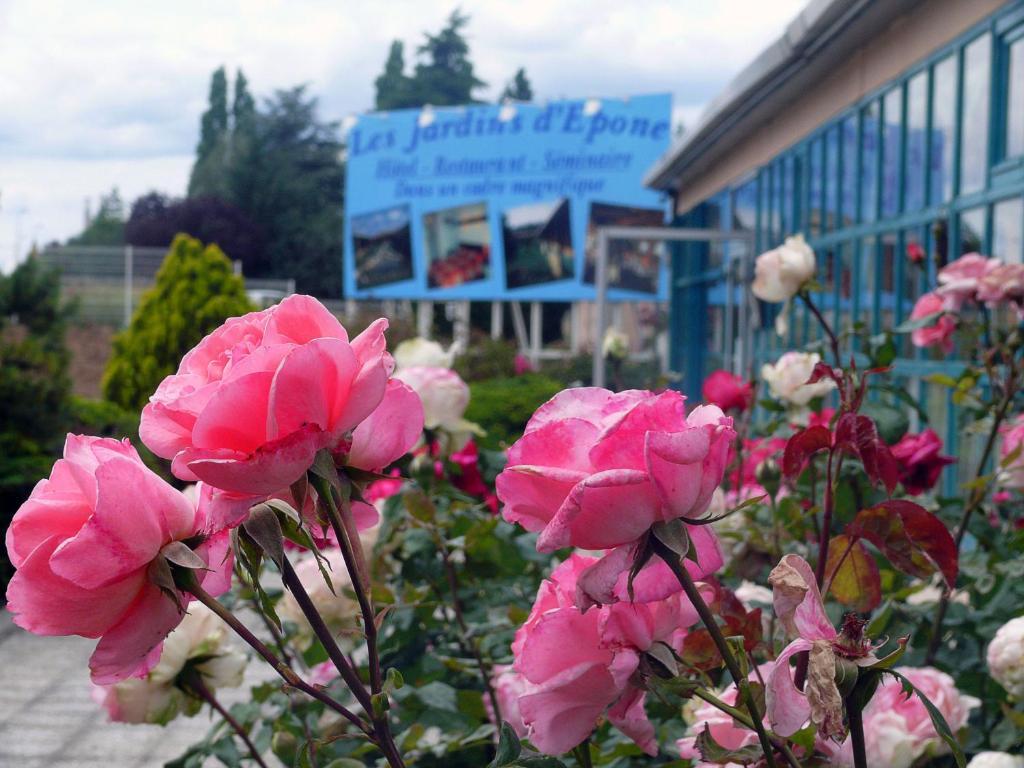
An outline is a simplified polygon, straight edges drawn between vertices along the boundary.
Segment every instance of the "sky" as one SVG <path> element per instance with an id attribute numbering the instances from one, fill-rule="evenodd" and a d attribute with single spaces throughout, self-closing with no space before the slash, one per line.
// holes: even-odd
<path id="1" fill-rule="evenodd" d="M 182 196 L 185 190 L 212 71 L 222 65 L 244 71 L 256 96 L 305 82 L 321 102 L 321 118 L 340 120 L 373 107 L 373 87 L 394 38 L 405 42 L 407 67 L 425 31 L 437 32 L 455 6 L 454 0 L 180 0 L 173 2 L 106 0 L 0 0 L 0 271 L 7 271 L 33 243 L 64 239 L 81 231 L 87 199 L 95 211 L 99 196 L 117 185 L 126 203 L 151 189 Z M 462 0 L 461 9 L 471 17 L 467 34 L 477 75 L 489 84 L 477 97 L 495 99 L 518 67 L 525 67 L 537 100 L 672 92 L 675 121 L 693 127 L 704 107 L 739 70 L 782 33 L 807 0 L 520 0 L 516 2 Z"/>

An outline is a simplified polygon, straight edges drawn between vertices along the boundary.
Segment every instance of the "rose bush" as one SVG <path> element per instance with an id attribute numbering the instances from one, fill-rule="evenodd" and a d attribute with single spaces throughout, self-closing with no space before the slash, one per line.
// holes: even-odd
<path id="1" fill-rule="evenodd" d="M 759 292 L 805 303 L 823 335 L 761 370 L 769 392 L 754 408 L 750 383 L 729 374 L 709 376 L 702 405 L 672 391 L 567 389 L 540 406 L 506 452 L 464 439 L 465 385 L 449 370 L 451 350 L 420 340 L 388 356 L 381 319 L 353 339 L 325 308 L 306 296 L 228 322 L 192 350 L 147 405 L 143 434 L 183 479 L 203 481 L 182 495 L 145 468 L 127 443 L 71 437 L 65 455 L 17 515 L 7 545 L 18 571 L 8 595 L 17 622 L 38 633 L 77 633 L 100 638 L 92 664 L 108 713 L 121 720 L 160 721 L 207 706 L 219 723 L 174 765 L 191 768 L 215 757 L 230 766 L 282 764 L 315 767 L 532 768 L 676 766 L 937 766 L 1001 760 L 1023 747 L 1017 623 L 1024 588 L 1019 500 L 1021 366 L 1016 271 L 982 257 L 960 259 L 933 274 L 939 306 L 898 328 L 917 344 L 948 320 L 972 355 L 958 376 L 931 376 L 929 385 L 948 387 L 970 445 L 959 452 L 955 479 L 940 439 L 954 424 L 927 424 L 933 409 L 889 367 L 899 347 L 889 330 L 833 329 L 816 302 L 815 254 L 797 241 L 758 263 Z M 217 700 L 217 689 L 237 678 L 226 627 L 268 668 L 245 701 L 228 708 Z M 190 630 L 201 609 L 217 619 L 216 629 Z M 952 480 L 966 478 L 957 498 L 944 495 Z"/>

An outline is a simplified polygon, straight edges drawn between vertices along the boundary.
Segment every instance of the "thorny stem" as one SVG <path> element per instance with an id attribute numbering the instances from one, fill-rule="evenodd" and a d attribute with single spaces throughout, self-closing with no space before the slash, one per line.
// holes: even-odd
<path id="1" fill-rule="evenodd" d="M 361 545 L 351 513 L 351 502 L 343 499 L 341 511 L 336 503 L 331 483 L 326 479 L 310 473 L 310 479 L 335 533 L 360 607 L 367 650 L 371 692 L 374 697 L 383 695 L 383 681 L 377 643 L 377 629 L 376 618 L 370 595 L 370 585 L 366 579 L 367 571 L 361 550 L 356 551 Z M 386 711 L 379 716 L 374 716 L 372 706 L 370 712 L 377 744 L 384 753 L 389 764 L 394 768 L 405 768 L 405 763 L 394 741 Z"/>
<path id="2" fill-rule="evenodd" d="M 246 730 L 217 699 L 213 693 L 202 680 L 201 675 L 197 673 L 188 682 L 189 688 L 210 705 L 235 732 L 246 746 L 255 762 L 262 768 L 268 768 L 259 751 L 251 740 Z"/>
<path id="3" fill-rule="evenodd" d="M 802 291 L 798 294 L 804 302 L 820 324 L 829 340 L 830 345 L 835 361 L 835 365 L 841 369 L 842 365 L 839 342 L 830 324 L 829 324 L 811 298 L 810 293 L 806 291 Z"/>
<path id="4" fill-rule="evenodd" d="M 1013 402 L 1015 393 L 1015 375 L 1011 368 L 1006 384 L 1004 393 L 995 413 L 992 424 L 975 473 L 975 483 L 984 476 L 986 467 L 991 457 L 1001 426 L 1005 419 Z M 934 663 L 941 642 L 942 626 L 950 602 L 953 585 L 946 584 L 941 595 L 931 630 L 925 664 L 930 665 Z M 958 562 L 962 543 L 966 534 L 971 517 L 987 496 L 990 483 L 984 483 L 974 487 L 963 512 L 954 535 Z"/>
<path id="5" fill-rule="evenodd" d="M 762 718 L 752 694 L 747 680 L 743 675 L 710 609 L 703 599 L 694 581 L 680 560 L 679 556 L 652 535 L 650 539 L 655 553 L 665 562 L 672 571 L 710 634 L 736 685 L 750 714 L 753 728 L 757 734 L 769 768 L 775 768 L 777 764 L 774 757 L 774 748 L 762 722 Z"/>
<path id="6" fill-rule="evenodd" d="M 364 686 L 358 675 L 337 644 L 331 632 L 317 610 L 289 561 L 285 558 L 282 562 L 282 577 L 284 584 L 292 593 L 315 634 L 322 644 L 329 657 L 344 681 L 369 717 L 372 717 L 372 704 Z"/>
<path id="7" fill-rule="evenodd" d="M 823 586 L 826 570 L 831 534 L 832 520 L 834 508 L 834 493 L 833 470 L 834 451 L 830 449 L 828 455 L 827 460 L 824 493 L 824 503 L 822 523 L 819 533 L 819 549 L 815 575 L 819 589 Z"/>
<path id="8" fill-rule="evenodd" d="M 848 698 L 847 703 L 847 716 L 850 732 L 854 763 L 855 768 L 868 768 L 866 757 L 865 739 L 861 709 L 856 705 L 851 703 Z"/>
<path id="9" fill-rule="evenodd" d="M 477 644 L 470 634 L 469 628 L 464 617 L 462 602 L 458 593 L 459 586 L 456 569 L 450 559 L 448 550 L 443 541 L 440 542 L 443 565 L 452 601 L 453 610 L 460 633 L 460 643 L 474 658 L 489 700 L 493 709 L 496 722 L 501 722 L 501 712 L 498 700 L 490 679 L 490 674 L 484 661 Z"/>
<path id="10" fill-rule="evenodd" d="M 593 765 L 590 753 L 590 741 L 589 738 L 573 749 L 573 754 L 580 768 L 593 768 Z"/>
<path id="11" fill-rule="evenodd" d="M 250 601 L 255 611 L 259 616 L 271 637 L 281 657 L 285 663 L 291 666 L 294 660 L 285 642 L 282 634 L 278 628 L 262 611 L 258 600 L 252 595 Z M 240 568 L 236 559 L 235 568 L 235 572 L 237 577 L 241 583 L 245 584 L 245 577 Z"/>
<path id="12" fill-rule="evenodd" d="M 303 680 L 286 664 L 282 661 L 246 627 L 241 623 L 235 615 L 202 588 L 192 571 L 188 571 L 180 585 L 182 589 L 190 594 L 216 614 L 266 661 L 284 680 L 288 685 L 305 693 L 342 715 L 369 737 L 373 738 L 372 731 L 363 720 L 324 692 Z"/>

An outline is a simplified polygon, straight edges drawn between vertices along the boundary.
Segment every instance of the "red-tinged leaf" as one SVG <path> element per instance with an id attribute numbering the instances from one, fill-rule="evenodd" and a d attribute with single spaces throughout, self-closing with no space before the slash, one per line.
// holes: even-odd
<path id="1" fill-rule="evenodd" d="M 954 585 L 958 571 L 958 560 L 956 544 L 945 525 L 937 516 L 915 503 L 905 500 L 890 500 L 858 513 L 852 524 L 851 535 L 856 535 L 868 540 L 884 553 L 894 567 L 905 573 L 922 578 L 928 577 L 936 571 L 940 572 L 950 586 Z"/>
<path id="2" fill-rule="evenodd" d="M 799 476 L 812 456 L 818 451 L 828 449 L 831 445 L 831 433 L 828 428 L 822 425 L 816 425 L 800 431 L 791 437 L 786 444 L 783 456 L 783 475 L 791 481 Z"/>
<path id="3" fill-rule="evenodd" d="M 715 643 L 708 630 L 702 628 L 688 633 L 684 641 L 682 652 L 680 656 L 685 664 L 704 671 L 708 671 L 719 668 L 723 662 Z"/>
<path id="4" fill-rule="evenodd" d="M 826 567 L 826 571 L 831 593 L 840 603 L 862 613 L 874 610 L 881 602 L 881 583 L 878 568 L 874 558 L 862 542 L 842 534 L 831 539 Z"/>
<path id="5" fill-rule="evenodd" d="M 870 479 L 876 483 L 882 483 L 890 495 L 899 481 L 899 466 L 888 445 L 881 439 L 874 421 L 864 414 L 843 413 L 836 423 L 835 444 L 837 448 L 858 457 Z"/>
<path id="6" fill-rule="evenodd" d="M 759 646 L 763 638 L 762 610 L 758 608 L 749 611 L 730 589 L 722 589 L 720 595 L 720 602 L 715 612 L 725 620 L 727 636 L 743 636 L 745 649 L 751 653 Z"/>
<path id="7" fill-rule="evenodd" d="M 826 378 L 832 379 L 841 390 L 842 388 L 842 377 L 841 372 L 824 362 L 818 362 L 815 366 L 809 379 L 806 383 L 811 384 L 816 383 Z"/>

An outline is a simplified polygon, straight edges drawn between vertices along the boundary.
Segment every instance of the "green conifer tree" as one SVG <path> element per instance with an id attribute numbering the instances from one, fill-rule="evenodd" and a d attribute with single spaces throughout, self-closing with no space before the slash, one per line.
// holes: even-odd
<path id="1" fill-rule="evenodd" d="M 141 409 L 164 377 L 175 371 L 184 354 L 226 319 L 252 311 L 253 307 L 246 296 L 242 278 L 233 273 L 231 262 L 216 245 L 205 246 L 191 237 L 179 235 L 174 241 L 156 277 L 156 284 L 143 297 L 128 328 L 115 337 L 114 350 L 103 379 L 103 393 L 106 398 L 126 408 Z"/>

